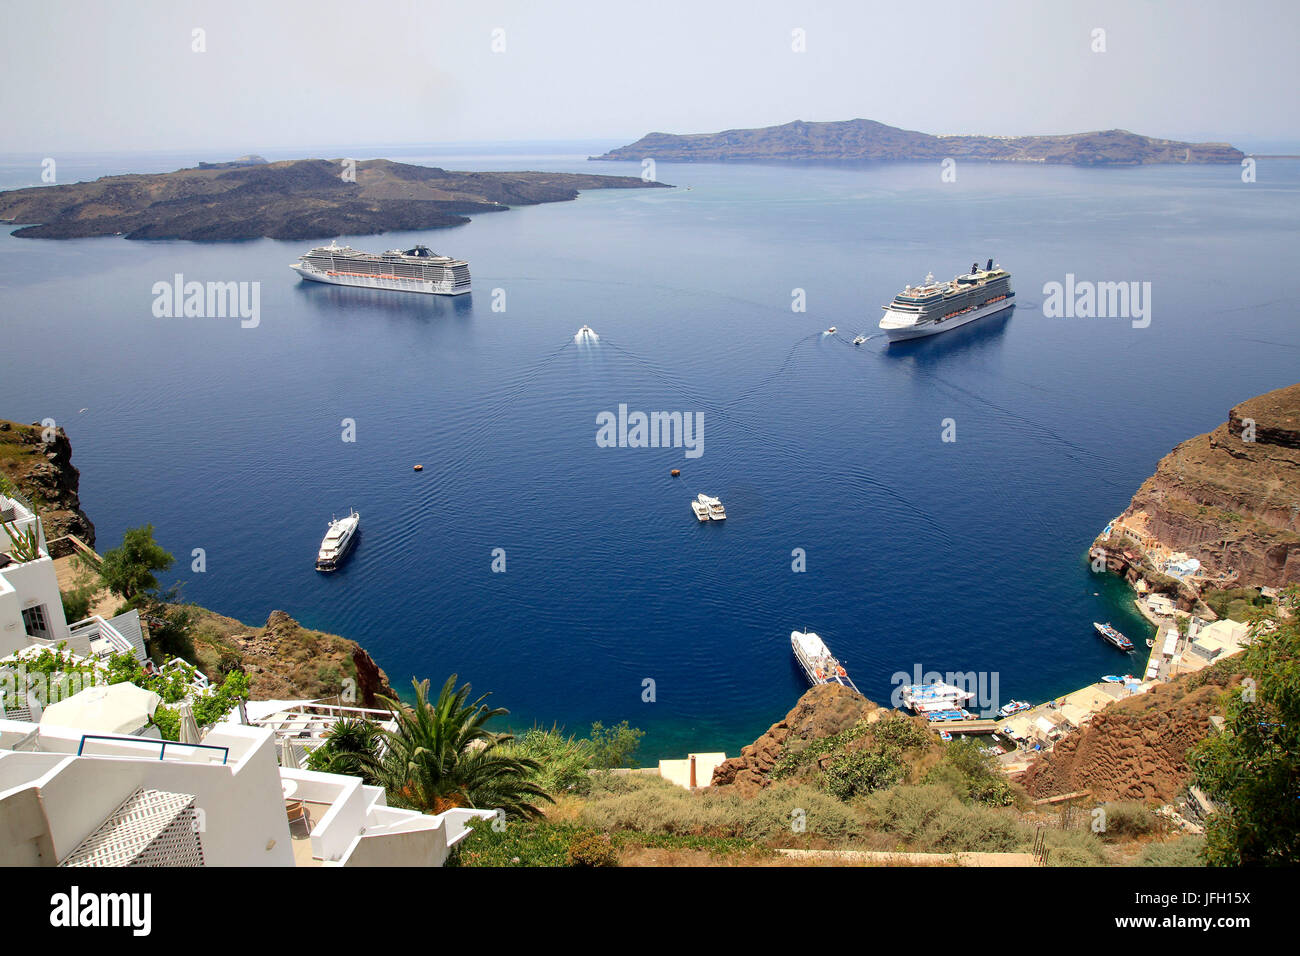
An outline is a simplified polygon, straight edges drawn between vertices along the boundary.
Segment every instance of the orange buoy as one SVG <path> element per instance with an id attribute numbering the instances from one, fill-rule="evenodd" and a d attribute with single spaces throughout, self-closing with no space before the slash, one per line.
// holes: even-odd
<path id="1" fill-rule="evenodd" d="M 679 469 L 672 469 L 670 473 L 672 477 L 677 477 L 681 474 Z"/>
<path id="2" fill-rule="evenodd" d="M 423 470 L 423 464 L 415 464 L 413 471 L 419 472 Z"/>

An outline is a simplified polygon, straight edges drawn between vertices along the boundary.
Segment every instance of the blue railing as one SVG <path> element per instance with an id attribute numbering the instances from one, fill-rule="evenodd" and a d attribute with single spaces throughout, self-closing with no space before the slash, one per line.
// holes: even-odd
<path id="1" fill-rule="evenodd" d="M 85 734 L 81 738 L 76 756 L 82 756 L 84 747 L 87 740 L 95 739 L 137 743 L 160 744 L 160 750 L 159 761 L 164 760 L 167 745 L 205 749 L 218 750 L 222 752 L 222 766 L 228 762 L 229 748 L 217 745 L 195 744 L 181 743 L 174 741 L 137 737 L 132 736 L 128 737 L 107 735 Z"/>

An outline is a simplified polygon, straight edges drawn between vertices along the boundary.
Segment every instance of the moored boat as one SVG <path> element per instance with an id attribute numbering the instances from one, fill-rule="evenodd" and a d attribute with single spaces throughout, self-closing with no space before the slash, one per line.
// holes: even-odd
<path id="1" fill-rule="evenodd" d="M 1012 700 L 998 710 L 999 717 L 1009 717 L 1017 713 L 1030 709 L 1032 706 L 1029 702 Z"/>
<path id="2" fill-rule="evenodd" d="M 692 509 L 695 515 L 700 522 L 705 522 L 710 520 L 709 509 L 707 505 L 697 499 L 693 499 L 690 503 Z"/>
<path id="3" fill-rule="evenodd" d="M 1101 638 L 1122 651 L 1129 652 L 1134 649 L 1133 642 L 1108 623 L 1103 624 L 1094 621 L 1093 626 Z"/>
<path id="4" fill-rule="evenodd" d="M 333 571 L 339 567 L 349 552 L 355 540 L 359 527 L 360 514 L 352 510 L 343 519 L 331 519 L 327 533 L 319 548 L 316 566 L 317 571 Z"/>
<path id="5" fill-rule="evenodd" d="M 1013 306 L 1015 293 L 1010 288 L 1010 273 L 998 266 L 990 259 L 983 270 L 974 262 L 970 272 L 947 281 L 937 281 L 931 273 L 917 286 L 908 286 L 885 307 L 879 326 L 892 342 L 928 336 L 960 326 Z"/>
<path id="6" fill-rule="evenodd" d="M 831 653 L 820 637 L 814 632 L 791 631 L 792 652 L 812 685 L 838 683 L 853 690 L 859 691 L 842 665 Z"/>
<path id="7" fill-rule="evenodd" d="M 709 516 L 711 520 L 720 521 L 726 519 L 726 513 L 720 499 L 702 493 L 697 496 L 697 500 L 708 508 L 709 512 Z"/>

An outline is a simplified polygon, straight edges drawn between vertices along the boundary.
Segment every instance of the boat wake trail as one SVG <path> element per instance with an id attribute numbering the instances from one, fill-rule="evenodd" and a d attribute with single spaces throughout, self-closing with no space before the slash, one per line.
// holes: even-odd
<path id="1" fill-rule="evenodd" d="M 810 342 L 820 338 L 823 333 L 811 333 L 795 341 L 788 351 L 781 363 L 774 371 L 754 385 L 743 391 L 736 397 L 722 403 L 722 408 L 730 408 L 745 402 L 761 391 L 773 384 L 787 373 L 797 352 Z"/>

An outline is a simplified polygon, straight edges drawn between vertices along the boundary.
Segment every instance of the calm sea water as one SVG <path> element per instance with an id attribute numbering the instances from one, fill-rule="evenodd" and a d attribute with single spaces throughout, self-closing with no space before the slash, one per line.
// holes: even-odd
<path id="1" fill-rule="evenodd" d="M 785 713 L 805 687 L 789 656 L 791 628 L 818 630 L 870 698 L 888 700 L 897 670 L 995 672 L 1001 696 L 1039 700 L 1139 666 L 1093 636 L 1093 619 L 1145 636 L 1122 585 L 1089 573 L 1085 548 L 1174 444 L 1220 423 L 1233 403 L 1300 378 L 1293 294 L 1300 163 L 1271 160 L 1245 185 L 1236 166 L 1099 170 L 967 165 L 946 185 L 934 164 L 828 167 L 658 164 L 672 190 L 588 192 L 572 203 L 515 209 L 445 231 L 341 239 L 373 251 L 421 242 L 471 261 L 476 292 L 455 300 L 303 285 L 287 266 L 312 243 L 264 241 L 232 243 L 0 240 L 4 356 L 0 363 L 0 416 L 32 421 L 53 416 L 71 435 L 84 504 L 107 551 L 129 527 L 152 521 L 189 599 L 256 625 L 281 608 L 308 625 L 358 639 L 397 684 L 455 672 L 511 711 L 513 725 L 628 721 L 647 730 L 642 759 L 707 749 L 737 750 Z M 849 341 L 875 329 L 882 303 L 929 270 L 944 278 L 990 256 L 1013 271 L 1019 304 L 1013 315 L 903 347 Z M 635 165 L 585 162 L 610 144 L 320 151 L 319 155 L 379 155 L 454 168 L 523 168 L 637 174 Z M 1152 282 L 1152 324 L 1137 330 L 1125 319 L 1045 319 L 1042 286 L 1070 273 L 1086 280 Z M 151 286 L 179 272 L 188 280 L 261 282 L 261 321 L 153 318 Z M 705 452 L 596 447 L 596 415 L 623 403 L 633 410 L 703 412 Z M 341 573 L 318 576 L 311 563 L 329 517 L 354 506 L 364 514 L 361 542 Z M 173 169 L 210 156 L 69 156 L 58 169 L 63 182 L 113 172 Z M 701 490 L 724 498 L 729 521 L 698 526 L 687 504 Z M 0 185 L 38 182 L 40 157 L 3 157 Z M 582 349 L 572 337 L 586 323 L 601 342 Z M 206 573 L 189 570 L 194 548 L 206 550 Z M 356 443 L 341 441 L 343 418 L 356 420 Z M 495 548 L 506 550 L 506 574 L 490 571 Z M 792 312 L 792 290 L 805 290 L 807 312 Z M 806 574 L 791 571 L 795 548 L 806 552 Z M 492 311 L 493 289 L 505 290 L 505 312 Z M 940 440 L 951 417 L 958 441 Z"/>

